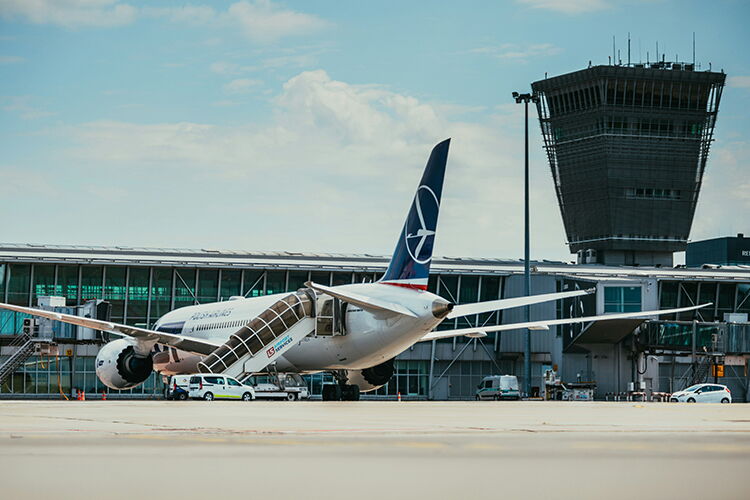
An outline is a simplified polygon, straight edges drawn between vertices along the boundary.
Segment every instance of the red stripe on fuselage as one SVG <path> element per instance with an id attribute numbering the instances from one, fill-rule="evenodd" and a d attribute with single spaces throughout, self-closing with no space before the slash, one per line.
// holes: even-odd
<path id="1" fill-rule="evenodd" d="M 427 285 L 416 284 L 408 283 L 385 282 L 381 283 L 389 285 L 402 287 L 406 288 L 419 290 L 426 291 L 427 289 Z"/>

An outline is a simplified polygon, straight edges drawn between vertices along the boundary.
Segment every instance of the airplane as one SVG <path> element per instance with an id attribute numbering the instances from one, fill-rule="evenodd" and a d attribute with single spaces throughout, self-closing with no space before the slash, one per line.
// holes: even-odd
<path id="1" fill-rule="evenodd" d="M 554 325 L 629 318 L 641 318 L 694 310 L 710 304 L 672 309 L 537 321 L 447 330 L 435 330 L 443 320 L 591 294 L 594 290 L 578 290 L 464 304 L 455 304 L 427 290 L 450 138 L 434 146 L 429 158 L 385 274 L 378 282 L 328 286 L 312 282 L 297 291 L 250 298 L 233 297 L 226 301 L 183 307 L 166 313 L 150 329 L 20 306 L 0 303 L 1 308 L 112 333 L 122 337 L 104 344 L 96 358 L 96 373 L 104 385 L 117 390 L 131 389 L 144 382 L 154 369 L 163 376 L 196 373 L 223 373 L 239 379 L 257 373 L 293 372 L 303 374 L 331 372 L 337 383 L 323 385 L 323 400 L 358 400 L 362 392 L 372 391 L 386 384 L 394 373 L 394 358 L 418 342 L 461 336 L 480 338 L 491 332 L 522 329 L 545 330 Z"/>

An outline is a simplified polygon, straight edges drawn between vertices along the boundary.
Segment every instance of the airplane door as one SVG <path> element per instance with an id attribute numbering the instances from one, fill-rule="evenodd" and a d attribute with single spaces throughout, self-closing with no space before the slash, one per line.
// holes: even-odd
<path id="1" fill-rule="evenodd" d="M 324 295 L 319 295 L 317 301 L 316 330 L 315 334 L 318 336 L 326 336 L 341 335 L 345 334 L 344 321 L 346 307 L 346 303 L 342 303 L 339 299 Z"/>

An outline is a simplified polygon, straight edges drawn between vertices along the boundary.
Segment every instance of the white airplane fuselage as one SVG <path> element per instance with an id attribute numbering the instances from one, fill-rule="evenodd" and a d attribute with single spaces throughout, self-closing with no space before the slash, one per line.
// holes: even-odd
<path id="1" fill-rule="evenodd" d="M 314 332 L 305 337 L 276 360 L 276 369 L 280 371 L 307 373 L 343 369 L 357 370 L 369 368 L 389 360 L 410 347 L 442 321 L 442 316 L 436 317 L 433 313 L 433 304 L 446 305 L 447 301 L 429 292 L 385 284 L 372 283 L 337 286 L 336 290 L 362 294 L 400 304 L 413 313 L 415 317 L 384 311 L 367 310 L 351 304 L 345 309 L 343 320 L 345 334 L 331 335 L 318 335 Z M 251 298 L 241 298 L 220 302 L 184 307 L 165 314 L 155 325 L 155 330 L 170 325 L 181 325 L 181 330 L 169 332 L 222 344 L 241 328 L 237 323 L 245 324 L 288 293 Z M 154 354 L 154 369 L 163 375 L 194 373 L 203 357 L 172 348 Z"/>

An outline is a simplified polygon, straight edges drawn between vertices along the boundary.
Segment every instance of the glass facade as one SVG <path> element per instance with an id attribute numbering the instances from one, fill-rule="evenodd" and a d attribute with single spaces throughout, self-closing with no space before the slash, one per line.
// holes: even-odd
<path id="1" fill-rule="evenodd" d="M 604 288 L 604 313 L 614 313 L 637 312 L 642 310 L 641 303 L 641 286 L 627 287 L 612 287 L 608 286 Z"/>
<path id="2" fill-rule="evenodd" d="M 58 356 L 54 357 L 32 356 L 17 370 L 0 384 L 0 395 L 9 394 L 44 397 L 72 397 L 73 389 L 83 390 L 86 394 L 88 399 L 100 399 L 102 393 L 109 395 L 117 394 L 129 397 L 159 397 L 163 394 L 164 388 L 160 376 L 154 372 L 144 383 L 137 387 L 126 391 L 117 391 L 109 389 L 100 382 L 95 372 L 95 356 Z M 2 356 L 0 360 L 0 365 L 6 360 L 8 356 Z"/>

